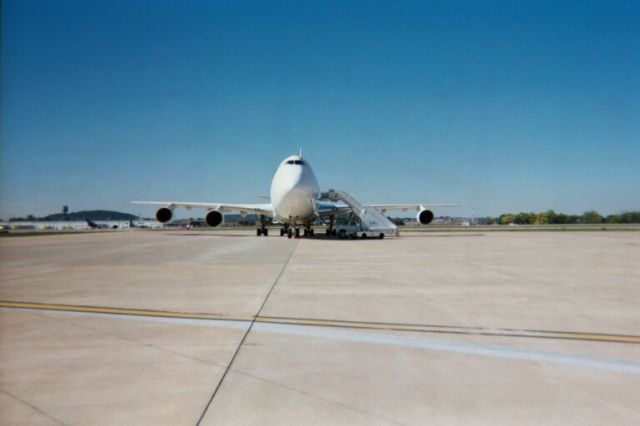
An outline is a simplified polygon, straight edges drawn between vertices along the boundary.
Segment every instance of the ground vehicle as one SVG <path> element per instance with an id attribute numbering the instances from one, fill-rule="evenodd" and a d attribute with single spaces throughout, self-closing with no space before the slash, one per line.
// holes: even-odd
<path id="1" fill-rule="evenodd" d="M 338 225 L 337 227 L 338 237 L 342 239 L 349 237 L 353 239 L 359 238 L 363 239 L 370 238 L 374 238 L 383 239 L 385 235 L 383 231 L 372 229 L 367 230 L 363 230 L 359 224 L 350 224 L 346 225 Z"/>

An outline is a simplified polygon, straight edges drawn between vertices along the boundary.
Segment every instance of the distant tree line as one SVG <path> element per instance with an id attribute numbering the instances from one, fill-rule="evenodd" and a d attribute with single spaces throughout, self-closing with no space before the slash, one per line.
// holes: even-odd
<path id="1" fill-rule="evenodd" d="M 629 212 L 604 216 L 595 211 L 588 211 L 580 215 L 569 215 L 561 213 L 557 213 L 552 210 L 539 213 L 528 212 L 530 213 L 522 212 L 516 214 L 510 213 L 503 214 L 498 217 L 485 217 L 483 222 L 490 225 L 495 224 L 507 225 L 512 223 L 522 225 L 562 224 L 623 224 L 640 223 L 640 211 Z"/>

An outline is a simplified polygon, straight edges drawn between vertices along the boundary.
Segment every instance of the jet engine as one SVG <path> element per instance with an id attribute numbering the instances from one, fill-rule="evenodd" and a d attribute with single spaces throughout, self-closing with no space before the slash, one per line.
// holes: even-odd
<path id="1" fill-rule="evenodd" d="M 218 226 L 223 223 L 224 219 L 224 217 L 222 213 L 216 210 L 210 210 L 205 217 L 205 221 L 208 226 L 214 227 Z"/>
<path id="2" fill-rule="evenodd" d="M 164 224 L 169 222 L 172 220 L 173 216 L 173 211 L 171 208 L 167 207 L 162 207 L 157 210 L 156 214 L 156 218 L 159 222 Z"/>
<path id="3" fill-rule="evenodd" d="M 432 222 L 434 218 L 434 214 L 431 210 L 423 209 L 418 213 L 417 217 L 417 221 L 421 224 L 425 225 L 430 223 Z"/>

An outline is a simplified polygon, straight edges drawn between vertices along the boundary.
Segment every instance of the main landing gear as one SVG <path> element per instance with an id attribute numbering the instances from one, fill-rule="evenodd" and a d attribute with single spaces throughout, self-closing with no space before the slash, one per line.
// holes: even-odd
<path id="1" fill-rule="evenodd" d="M 336 237 L 338 233 L 337 232 L 335 225 L 336 217 L 335 215 L 330 215 L 329 218 L 329 223 L 326 232 L 326 237 L 328 238 L 332 237 Z"/>
<path id="2" fill-rule="evenodd" d="M 280 230 L 280 235 L 283 236 L 285 235 L 290 239 L 295 236 L 295 238 L 299 238 L 300 236 L 300 229 L 298 228 L 294 228 L 290 226 L 287 227 Z"/>
<path id="3" fill-rule="evenodd" d="M 290 239 L 295 235 L 296 238 L 300 237 L 299 236 L 299 228 L 295 228 L 295 232 L 293 227 L 287 224 L 286 223 L 280 231 L 280 236 L 285 236 L 285 235 Z"/>
<path id="4" fill-rule="evenodd" d="M 284 223 L 280 231 L 280 235 L 281 237 L 286 235 L 289 238 L 299 238 L 301 235 L 305 237 L 314 237 L 315 231 L 312 226 L 312 223 L 306 223 L 299 224 L 296 219 L 291 217 L 288 223 Z M 335 227 L 335 215 L 330 217 L 330 221 L 326 233 L 326 237 L 334 237 L 338 235 L 337 231 Z"/>
<path id="5" fill-rule="evenodd" d="M 305 227 L 303 235 L 305 236 L 303 237 L 313 237 L 314 235 L 314 231 L 310 224 L 309 225 Z"/>
<path id="6" fill-rule="evenodd" d="M 300 229 L 300 225 L 293 218 L 290 223 L 284 224 L 280 231 L 280 236 L 285 236 L 285 235 L 289 238 L 299 238 L 301 233 Z M 309 236 L 313 236 L 314 232 L 310 224 L 305 226 L 303 232 L 303 236 L 307 237 Z"/>
<path id="7" fill-rule="evenodd" d="M 257 236 L 261 236 L 262 235 L 266 237 L 267 235 L 268 237 L 268 228 L 266 228 L 265 219 L 264 215 L 260 215 L 260 226 L 257 230 Z"/>

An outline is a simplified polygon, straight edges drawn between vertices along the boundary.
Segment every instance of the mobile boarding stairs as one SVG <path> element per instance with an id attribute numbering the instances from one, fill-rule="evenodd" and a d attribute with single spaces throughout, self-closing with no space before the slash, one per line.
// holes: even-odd
<path id="1" fill-rule="evenodd" d="M 364 232 L 367 235 L 372 236 L 385 235 L 398 236 L 399 232 L 397 226 L 393 223 L 383 214 L 379 210 L 372 206 L 365 206 L 344 191 L 331 189 L 327 192 L 322 194 L 322 199 L 327 199 L 334 202 L 340 201 L 347 205 L 351 210 L 360 220 L 360 233 Z"/>

